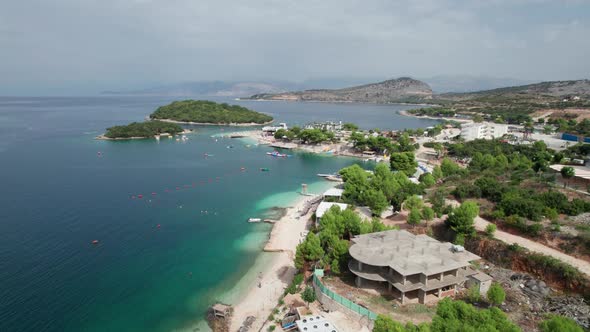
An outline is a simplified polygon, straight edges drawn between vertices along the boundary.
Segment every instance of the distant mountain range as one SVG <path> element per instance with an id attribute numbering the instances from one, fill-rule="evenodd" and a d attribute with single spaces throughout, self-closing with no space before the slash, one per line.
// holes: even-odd
<path id="1" fill-rule="evenodd" d="M 505 87 L 522 85 L 534 83 L 533 81 L 522 80 L 511 78 L 500 78 L 481 76 L 445 76 L 441 75 L 428 78 L 419 78 L 423 81 L 429 84 L 429 85 L 435 93 L 459 92 L 457 93 L 466 92 L 470 92 L 487 90 Z"/>
<path id="2" fill-rule="evenodd" d="M 431 99 L 433 93 L 430 87 L 424 82 L 407 77 L 399 78 L 375 83 L 339 89 L 318 89 L 272 94 L 267 93 L 252 95 L 250 99 L 278 100 L 301 101 L 351 102 L 362 102 L 383 103 L 427 99 Z"/>
<path id="3" fill-rule="evenodd" d="M 460 100 L 468 100 L 501 96 L 505 97 L 507 96 L 534 97 L 559 98 L 573 96 L 590 98 L 590 80 L 585 79 L 583 80 L 553 81 L 515 86 L 505 87 L 488 90 L 472 92 L 456 93 L 457 92 L 438 94 L 439 99 Z"/>
<path id="4" fill-rule="evenodd" d="M 375 102 L 405 101 L 410 102 L 429 100 L 451 99 L 456 100 L 476 99 L 486 95 L 508 94 L 546 94 L 556 96 L 575 94 L 586 95 L 588 80 L 548 82 L 531 84 L 525 81 L 515 79 L 467 76 L 437 76 L 431 78 L 420 80 L 405 77 L 387 80 L 382 79 L 336 78 L 313 79 L 298 83 L 279 81 L 270 81 L 266 82 L 248 81 L 229 82 L 225 81 L 211 81 L 189 82 L 159 86 L 145 89 L 122 91 L 106 91 L 101 94 L 112 95 L 177 96 L 181 97 L 202 96 L 252 97 L 264 99 L 309 100 L 342 101 Z"/>

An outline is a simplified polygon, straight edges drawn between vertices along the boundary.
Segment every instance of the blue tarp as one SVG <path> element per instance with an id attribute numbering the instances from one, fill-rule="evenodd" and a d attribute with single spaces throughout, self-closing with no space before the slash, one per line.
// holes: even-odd
<path id="1" fill-rule="evenodd" d="M 576 143 L 579 139 L 577 135 L 570 134 L 566 133 L 563 133 L 561 138 L 564 140 L 571 141 L 576 141 Z"/>

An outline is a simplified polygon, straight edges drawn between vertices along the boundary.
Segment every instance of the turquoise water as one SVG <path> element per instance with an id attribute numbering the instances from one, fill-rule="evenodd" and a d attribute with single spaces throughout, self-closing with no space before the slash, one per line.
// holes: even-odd
<path id="1" fill-rule="evenodd" d="M 118 142 L 97 141 L 92 138 L 111 125 L 140 120 L 157 106 L 170 100 L 157 98 L 0 98 L 0 184 L 0 281 L 0 331 L 171 331 L 190 326 L 201 319 L 208 305 L 227 294 L 255 263 L 264 264 L 264 256 L 259 254 L 270 229 L 268 225 L 246 223 L 247 217 L 263 215 L 272 206 L 287 206 L 295 199 L 302 183 L 310 183 L 310 191 L 321 191 L 326 184 L 319 182 L 315 174 L 335 171 L 354 162 L 348 158 L 335 158 L 299 153 L 288 159 L 278 159 L 266 156 L 267 146 L 249 146 L 242 140 L 221 139 L 216 142 L 211 136 L 232 128 L 198 127 L 186 143 L 167 139 Z M 350 108 L 342 109 L 339 120 L 331 117 L 339 105 L 314 105 L 294 103 L 260 103 L 266 112 L 273 113 L 280 120 L 296 123 L 300 113 L 311 112 L 322 114 L 322 107 L 326 107 L 326 120 L 355 121 L 356 117 L 365 119 L 362 112 L 375 111 L 385 118 L 366 126 L 385 128 L 384 124 L 391 120 L 391 128 L 402 126 L 428 126 L 430 122 L 394 115 L 400 106 L 357 105 L 355 113 Z M 259 172 L 260 167 L 269 167 L 271 172 Z"/>

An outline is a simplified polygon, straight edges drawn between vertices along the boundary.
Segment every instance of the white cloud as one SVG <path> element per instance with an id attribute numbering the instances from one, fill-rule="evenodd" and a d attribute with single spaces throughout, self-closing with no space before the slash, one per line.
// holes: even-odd
<path id="1" fill-rule="evenodd" d="M 24 86 L 31 81 L 65 85 L 80 81 L 94 80 L 97 86 L 126 85 L 142 86 L 142 82 L 212 79 L 271 79 L 294 80 L 326 76 L 388 77 L 400 75 L 429 76 L 440 74 L 505 76 L 532 79 L 551 79 L 588 76 L 590 63 L 581 59 L 590 55 L 590 46 L 583 38 L 588 35 L 589 7 L 587 1 L 570 1 L 555 15 L 555 2 L 542 0 L 497 0 L 489 1 L 417 0 L 390 1 L 330 0 L 319 1 L 303 0 L 215 1 L 165 0 L 64 0 L 44 1 L 23 0 L 1 5 L 0 14 L 0 71 L 10 75 L 0 75 L 0 90 L 17 80 Z M 575 52 L 554 49 L 566 40 L 575 46 Z M 532 9 L 537 14 L 546 7 L 546 17 L 527 17 L 526 13 Z"/>

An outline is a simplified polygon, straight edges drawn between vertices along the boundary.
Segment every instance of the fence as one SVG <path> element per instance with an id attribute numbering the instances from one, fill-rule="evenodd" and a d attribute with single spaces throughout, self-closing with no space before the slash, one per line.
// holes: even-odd
<path id="1" fill-rule="evenodd" d="M 374 320 L 377 318 L 377 314 L 353 302 L 348 299 L 343 297 L 336 293 L 331 290 L 324 285 L 322 283 L 318 277 L 314 273 L 313 278 L 313 282 L 323 294 L 327 296 L 336 302 L 350 310 L 359 314 L 363 316 L 367 316 L 369 319 Z"/>

